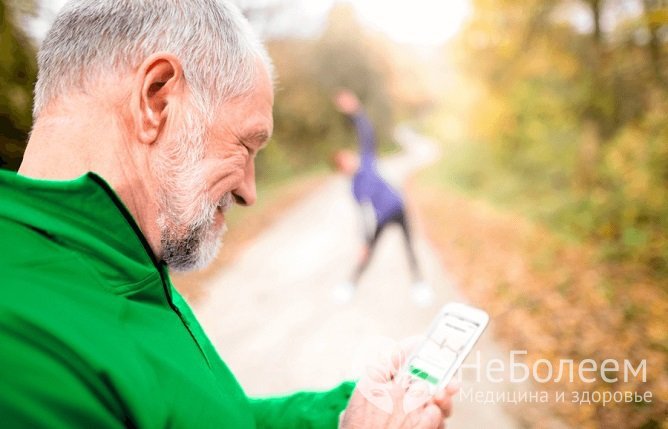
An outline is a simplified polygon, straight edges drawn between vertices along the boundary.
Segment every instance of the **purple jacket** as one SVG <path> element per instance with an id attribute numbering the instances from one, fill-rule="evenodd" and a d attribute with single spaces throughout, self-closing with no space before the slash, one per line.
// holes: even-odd
<path id="1" fill-rule="evenodd" d="M 359 204 L 371 203 L 375 212 L 377 225 L 382 225 L 395 216 L 404 211 L 404 205 L 399 193 L 388 184 L 379 174 L 376 167 L 375 136 L 371 123 L 363 112 L 360 111 L 351 116 L 357 132 L 360 155 L 360 167 L 354 176 L 352 185 L 354 197 Z"/>

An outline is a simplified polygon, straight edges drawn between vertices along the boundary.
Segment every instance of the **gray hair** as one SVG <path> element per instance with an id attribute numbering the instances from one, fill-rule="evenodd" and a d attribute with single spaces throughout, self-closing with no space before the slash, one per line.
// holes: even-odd
<path id="1" fill-rule="evenodd" d="M 72 0 L 65 5 L 46 36 L 38 56 L 39 71 L 33 113 L 36 119 L 48 104 L 75 88 L 85 88 L 105 70 L 117 72 L 138 67 L 147 57 L 156 52 L 165 51 L 177 56 L 181 60 L 185 77 L 191 88 L 195 104 L 205 114 L 214 106 L 230 98 L 244 94 L 250 90 L 257 76 L 258 60 L 265 65 L 271 76 L 272 68 L 268 54 L 260 41 L 236 7 L 222 0 Z"/>

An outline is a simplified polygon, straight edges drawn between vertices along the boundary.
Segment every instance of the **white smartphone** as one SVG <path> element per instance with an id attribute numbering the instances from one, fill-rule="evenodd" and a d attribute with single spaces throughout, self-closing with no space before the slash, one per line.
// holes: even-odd
<path id="1" fill-rule="evenodd" d="M 446 387 L 473 347 L 489 322 L 489 315 L 483 310 L 459 303 L 449 303 L 444 306 L 435 319 L 431 326 L 425 339 L 407 361 L 404 368 L 404 372 L 414 379 L 426 382 L 432 394 Z"/>

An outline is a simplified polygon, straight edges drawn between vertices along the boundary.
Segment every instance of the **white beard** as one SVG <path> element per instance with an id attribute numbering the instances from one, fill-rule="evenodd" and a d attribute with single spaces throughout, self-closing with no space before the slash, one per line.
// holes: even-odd
<path id="1" fill-rule="evenodd" d="M 201 269 L 207 266 L 214 260 L 222 245 L 222 238 L 227 229 L 226 225 L 216 228 L 214 220 L 217 205 L 215 205 L 210 216 L 208 210 L 201 218 L 207 217 L 206 222 L 202 221 L 177 228 L 171 226 L 161 218 L 159 223 L 161 224 L 161 244 L 163 252 L 163 259 L 173 271 L 183 272 Z M 231 194 L 227 193 L 223 200 L 232 200 Z M 221 201 L 221 205 L 226 204 Z"/>
<path id="2" fill-rule="evenodd" d="M 221 201 L 213 202 L 207 195 L 206 182 L 200 165 L 203 158 L 205 133 L 201 125 L 189 115 L 185 115 L 184 125 L 173 141 L 164 143 L 171 146 L 162 149 L 161 154 L 151 165 L 154 174 L 160 185 L 159 196 L 160 211 L 157 221 L 161 239 L 162 258 L 174 271 L 189 271 L 203 268 L 212 262 L 218 252 L 222 242 L 222 237 L 226 229 L 224 225 L 217 229 L 215 225 L 215 215 L 219 206 L 225 211 L 232 205 L 233 199 L 231 193 L 226 193 Z"/>

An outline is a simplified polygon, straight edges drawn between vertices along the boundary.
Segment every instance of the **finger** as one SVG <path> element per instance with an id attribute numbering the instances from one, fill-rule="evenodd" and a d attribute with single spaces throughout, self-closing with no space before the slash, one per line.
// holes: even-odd
<path id="1" fill-rule="evenodd" d="M 440 409 L 435 405 L 431 404 L 422 409 L 420 415 L 420 419 L 419 424 L 415 427 L 422 429 L 437 429 L 444 423 L 444 418 L 442 414 Z"/>
<path id="2" fill-rule="evenodd" d="M 436 405 L 442 410 L 444 417 L 449 417 L 452 413 L 453 402 L 452 398 L 457 391 L 459 391 L 460 387 L 458 383 L 454 382 L 447 386 L 444 390 L 440 391 L 432 398 L 432 402 Z"/>
<path id="3" fill-rule="evenodd" d="M 450 382 L 446 387 L 446 388 L 439 391 L 434 395 L 434 398 L 444 398 L 449 396 L 453 396 L 460 390 L 460 386 L 459 382 L 455 381 Z"/>
<path id="4" fill-rule="evenodd" d="M 459 382 L 451 382 L 446 388 L 436 393 L 433 397 L 433 401 L 442 408 L 445 406 L 451 406 L 451 397 L 455 395 L 459 391 L 460 387 Z"/>
<path id="5" fill-rule="evenodd" d="M 453 380 L 455 381 L 451 381 L 445 389 L 447 394 L 451 395 L 451 396 L 455 394 L 460 390 L 461 386 L 462 385 L 458 382 L 460 381 Z"/>
<path id="6" fill-rule="evenodd" d="M 452 413 L 452 408 L 453 406 L 452 401 L 452 397 L 448 395 L 444 395 L 446 396 L 438 398 L 436 397 L 432 398 L 432 401 L 435 406 L 439 408 L 442 413 L 444 418 L 449 418 Z"/>

